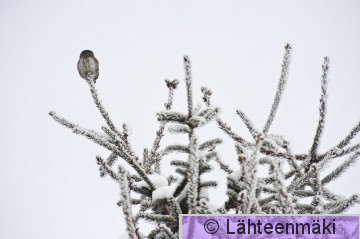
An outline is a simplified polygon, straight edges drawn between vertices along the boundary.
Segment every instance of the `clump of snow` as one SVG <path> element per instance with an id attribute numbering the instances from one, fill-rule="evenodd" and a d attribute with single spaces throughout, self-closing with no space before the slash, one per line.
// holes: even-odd
<path id="1" fill-rule="evenodd" d="M 152 200 L 155 201 L 163 199 L 167 199 L 173 197 L 174 192 L 176 187 L 173 185 L 169 186 L 163 186 L 157 189 L 152 192 Z"/>
<path id="2" fill-rule="evenodd" d="M 159 174 L 153 174 L 148 176 L 150 180 L 154 186 L 155 188 L 159 188 L 164 186 L 168 186 L 168 180 L 163 176 Z"/>
<path id="3" fill-rule="evenodd" d="M 228 176 L 235 181 L 239 181 L 241 177 L 241 169 L 239 169 L 234 171 Z"/>
<path id="4" fill-rule="evenodd" d="M 159 174 L 150 174 L 152 175 L 148 175 L 148 177 L 152 184 L 154 185 L 155 189 L 165 186 L 168 186 L 168 180 L 163 176 Z M 135 186 L 140 187 L 146 187 L 148 186 L 146 182 L 142 180 L 142 181 L 134 183 Z"/>
<path id="5" fill-rule="evenodd" d="M 236 210 L 235 209 L 231 209 L 227 211 L 227 214 L 237 214 Z"/>

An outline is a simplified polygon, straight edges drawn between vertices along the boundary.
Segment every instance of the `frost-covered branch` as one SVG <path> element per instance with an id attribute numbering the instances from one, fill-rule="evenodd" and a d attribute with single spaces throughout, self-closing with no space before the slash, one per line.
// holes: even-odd
<path id="1" fill-rule="evenodd" d="M 338 178 L 348 169 L 357 162 L 360 155 L 360 142 L 350 144 L 360 130 L 360 121 L 353 128 L 336 146 L 319 153 L 320 140 L 323 134 L 325 120 L 328 80 L 329 58 L 325 58 L 323 66 L 319 115 L 316 132 L 309 152 L 296 154 L 292 152 L 290 142 L 280 135 L 269 133 L 285 88 L 289 70 L 291 47 L 287 43 L 285 50 L 280 78 L 270 113 L 262 131 L 254 126 L 250 118 L 240 110 L 236 111 L 252 136 L 252 140 L 247 140 L 242 133 L 237 133 L 220 116 L 220 109 L 212 104 L 212 90 L 205 87 L 201 88 L 203 104 L 194 105 L 193 84 L 191 62 L 189 56 L 184 56 L 183 63 L 185 77 L 187 113 L 172 109 L 174 92 L 180 82 L 165 80 L 168 92 L 164 110 L 157 113 L 159 125 L 150 148 L 144 148 L 141 161 L 130 143 L 130 132 L 129 125 L 123 123 L 121 133 L 116 127 L 98 96 L 94 81 L 98 71 L 89 72 L 84 64 L 80 75 L 87 81 L 94 102 L 106 123 L 100 131 L 85 128 L 73 123 L 51 111 L 50 116 L 57 122 L 69 129 L 74 133 L 85 137 L 110 151 L 106 157 L 96 156 L 101 178 L 107 175 L 118 184 L 121 190 L 120 198 L 117 205 L 121 207 L 124 214 L 129 238 L 146 238 L 153 239 L 164 238 L 175 239 L 179 237 L 179 216 L 183 214 L 242 213 L 250 214 L 255 213 L 260 214 L 264 213 L 277 214 L 290 213 L 295 214 L 342 213 L 355 204 L 360 202 L 358 194 L 346 197 L 333 192 L 328 183 Z M 200 128 L 207 127 L 211 121 L 215 121 L 221 131 L 234 142 L 238 165 L 232 165 L 228 159 L 217 152 L 217 148 L 224 140 L 216 136 L 209 139 L 199 138 Z M 215 179 L 205 180 L 213 170 L 222 170 L 226 177 L 227 188 L 226 193 L 228 198 L 224 204 L 216 208 L 212 204 L 212 192 L 208 190 L 217 187 L 220 183 Z M 168 145 L 162 145 L 162 141 L 167 133 L 187 136 L 187 143 L 177 141 Z M 326 175 L 320 174 L 333 159 L 342 160 L 339 166 Z M 151 223 L 154 227 L 147 236 L 142 233 L 139 226 L 140 221 Z M 170 154 L 180 154 L 188 157 L 168 160 L 163 159 Z M 163 164 L 169 164 L 174 170 L 161 170 Z M 268 168 L 268 172 L 260 173 L 260 167 Z M 196 223 L 192 216 L 189 223 Z"/>
<path id="2" fill-rule="evenodd" d="M 283 60 L 281 75 L 279 81 L 277 90 L 269 116 L 265 125 L 263 129 L 263 133 L 266 135 L 268 132 L 271 125 L 273 121 L 281 99 L 287 80 L 289 70 L 289 66 L 291 53 L 291 48 L 290 44 L 286 44 L 285 49 L 285 54 Z"/>
<path id="3" fill-rule="evenodd" d="M 138 239 L 137 232 L 136 234 L 137 229 L 134 222 L 131 205 L 130 200 L 131 202 L 129 186 L 128 185 L 127 174 L 125 169 L 121 167 L 119 167 L 119 182 L 121 191 L 121 195 L 123 212 L 125 216 L 125 220 L 126 222 L 128 235 L 130 239 Z"/>
<path id="4" fill-rule="evenodd" d="M 193 103 L 192 84 L 192 79 L 191 64 L 190 59 L 189 57 L 185 55 L 184 58 L 185 77 L 186 88 L 187 92 L 188 113 L 188 118 L 191 118 L 193 113 Z"/>
<path id="5" fill-rule="evenodd" d="M 147 171 L 148 172 L 150 171 L 150 167 L 151 167 L 153 163 L 156 163 L 154 159 L 156 155 L 156 153 L 160 146 L 160 142 L 162 138 L 164 135 L 164 130 L 166 125 L 166 121 L 162 121 L 160 124 L 159 128 L 156 133 L 156 137 L 153 143 L 153 145 L 149 154 L 144 157 L 144 164 Z M 172 101 L 173 103 L 174 90 L 176 89 L 179 82 L 176 79 L 172 81 L 166 79 L 165 81 L 168 88 L 169 89 L 168 98 L 167 102 L 164 104 L 167 111 L 171 111 Z"/>
<path id="6" fill-rule="evenodd" d="M 323 71 L 321 85 L 321 95 L 320 102 L 319 115 L 319 119 L 316 132 L 310 152 L 311 158 L 311 159 L 310 163 L 314 163 L 318 161 L 317 158 L 317 153 L 320 142 L 320 138 L 322 134 L 324 127 L 326 112 L 327 89 L 328 81 L 329 60 L 329 59 L 330 58 L 326 57 L 325 56 L 324 61 L 322 68 Z"/>
<path id="7" fill-rule="evenodd" d="M 113 131 L 120 136 L 121 134 L 116 128 L 109 115 L 109 114 L 103 105 L 101 101 L 98 96 L 97 89 L 96 91 L 95 85 L 93 80 L 90 79 L 86 81 L 89 85 L 90 90 L 95 104 L 105 121 L 112 131 Z"/>
<path id="8" fill-rule="evenodd" d="M 255 140 L 258 134 L 259 136 L 259 131 L 256 129 L 251 121 L 241 110 L 237 110 L 236 112 L 240 117 L 244 123 L 247 127 L 249 131 L 253 137 Z"/>

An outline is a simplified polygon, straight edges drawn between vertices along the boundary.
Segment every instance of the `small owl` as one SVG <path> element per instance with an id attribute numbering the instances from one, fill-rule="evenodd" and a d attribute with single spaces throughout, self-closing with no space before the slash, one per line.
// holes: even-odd
<path id="1" fill-rule="evenodd" d="M 89 50 L 85 50 L 81 52 L 79 60 L 77 66 L 78 71 L 81 77 L 87 80 L 91 78 L 95 81 L 94 82 L 95 84 L 99 74 L 99 63 L 97 59 L 95 57 L 93 52 Z"/>

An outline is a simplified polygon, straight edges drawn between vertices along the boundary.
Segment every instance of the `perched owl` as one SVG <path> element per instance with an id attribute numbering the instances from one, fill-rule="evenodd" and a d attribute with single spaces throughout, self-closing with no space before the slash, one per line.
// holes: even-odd
<path id="1" fill-rule="evenodd" d="M 93 78 L 95 84 L 99 74 L 99 63 L 97 59 L 95 57 L 93 52 L 89 50 L 85 50 L 81 52 L 79 60 L 77 66 L 78 71 L 81 77 L 87 80 L 91 78 Z"/>

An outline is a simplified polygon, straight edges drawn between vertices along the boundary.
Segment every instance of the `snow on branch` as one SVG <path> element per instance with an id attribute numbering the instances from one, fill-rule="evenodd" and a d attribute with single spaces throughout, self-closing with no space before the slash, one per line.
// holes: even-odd
<path id="1" fill-rule="evenodd" d="M 253 137 L 255 140 L 258 134 L 259 136 L 259 131 L 256 129 L 251 121 L 246 115 L 246 114 L 241 111 L 242 110 L 237 110 L 236 112 L 240 117 L 246 126 Z"/>
<path id="2" fill-rule="evenodd" d="M 337 146 L 337 148 L 341 148 L 340 149 L 348 145 L 353 138 L 357 135 L 360 130 L 360 120 L 353 128 L 345 138 L 341 141 L 340 142 Z"/>
<path id="3" fill-rule="evenodd" d="M 265 125 L 263 129 L 263 133 L 266 135 L 268 132 L 271 125 L 273 121 L 281 99 L 286 83 L 288 75 L 289 67 L 291 52 L 292 48 L 291 48 L 290 44 L 286 44 L 285 49 L 285 54 L 283 60 L 282 68 L 277 90 L 273 103 L 270 114 Z"/>
<path id="4" fill-rule="evenodd" d="M 137 239 L 139 238 L 136 231 L 138 230 L 135 225 L 132 210 L 130 200 L 131 202 L 130 194 L 130 190 L 128 185 L 127 174 L 126 170 L 122 167 L 119 167 L 119 182 L 121 191 L 121 195 L 123 212 L 125 216 L 125 219 L 127 226 L 128 235 L 130 239 Z"/>
<path id="5" fill-rule="evenodd" d="M 159 126 L 155 133 L 155 138 L 150 146 L 143 149 L 141 159 L 129 143 L 131 130 L 129 125 L 123 123 L 121 132 L 115 125 L 100 99 L 95 85 L 98 75 L 98 68 L 89 69 L 83 64 L 79 69 L 81 77 L 87 82 L 94 103 L 105 121 L 105 125 L 98 130 L 87 129 L 67 120 L 53 111 L 49 113 L 53 120 L 69 129 L 74 133 L 85 137 L 108 150 L 109 154 L 105 158 L 97 154 L 96 158 L 101 178 L 107 175 L 120 186 L 120 198 L 117 204 L 122 208 L 126 223 L 128 237 L 133 239 L 150 238 L 164 238 L 175 239 L 179 237 L 179 214 L 250 213 L 286 214 L 341 213 L 360 202 L 358 192 L 348 197 L 339 195 L 331 190 L 329 183 L 342 175 L 357 162 L 360 155 L 360 142 L 351 143 L 360 130 L 360 122 L 334 147 L 319 153 L 320 140 L 323 134 L 326 112 L 329 60 L 325 56 L 322 72 L 320 104 L 316 133 L 309 152 L 293 154 L 291 142 L 280 135 L 269 133 L 283 94 L 288 76 L 291 51 L 291 46 L 286 44 L 279 82 L 270 113 L 262 131 L 254 126 L 250 118 L 240 110 L 236 111 L 252 136 L 252 140 L 247 140 L 220 117 L 220 108 L 214 105 L 211 98 L 213 92 L 205 86 L 201 88 L 203 103 L 194 107 L 193 83 L 191 62 L 189 56 L 184 56 L 183 65 L 185 76 L 187 112 L 183 112 L 172 109 L 175 90 L 179 84 L 179 80 L 164 80 L 168 91 L 167 99 L 157 115 Z M 209 139 L 199 138 L 200 128 L 207 127 L 214 120 L 224 137 L 229 137 L 233 142 L 238 163 L 234 165 L 217 151 L 218 146 L 224 142 L 218 134 Z M 227 199 L 220 207 L 213 207 L 211 189 L 222 183 L 215 179 L 205 180 L 215 170 L 221 170 L 226 175 Z M 178 141 L 169 145 L 162 145 L 162 140 L 168 133 L 186 135 L 186 142 Z M 335 158 L 341 161 L 339 166 L 326 175 L 322 175 L 322 171 Z M 155 226 L 150 233 L 144 236 L 139 226 L 142 220 Z M 182 154 L 187 158 L 164 160 L 168 154 Z M 165 163 L 175 170 L 164 170 Z M 268 169 L 267 173 L 260 173 L 260 167 Z"/>
<path id="6" fill-rule="evenodd" d="M 192 79 L 191 64 L 190 59 L 186 54 L 184 57 L 185 79 L 187 93 L 188 111 L 188 118 L 191 118 L 193 113 L 193 104 L 192 85 Z"/>
<path id="7" fill-rule="evenodd" d="M 360 151 L 357 151 L 350 157 L 346 160 L 339 166 L 336 169 L 326 176 L 321 180 L 321 184 L 324 185 L 339 177 L 342 173 L 344 173 L 346 169 L 347 169 L 353 164 L 357 161 L 360 155 Z"/>
<path id="8" fill-rule="evenodd" d="M 320 142 L 320 138 L 322 134 L 324 127 L 326 112 L 327 89 L 328 82 L 328 78 L 329 62 L 329 58 L 325 56 L 324 61 L 322 68 L 323 71 L 321 85 L 321 95 L 320 102 L 319 115 L 319 119 L 316 132 L 310 152 L 311 158 L 311 163 L 317 162 L 317 153 Z"/>

